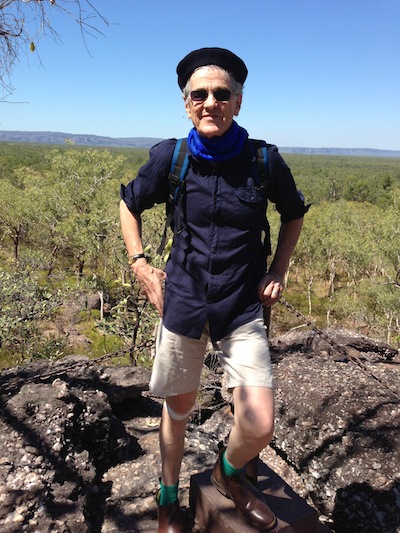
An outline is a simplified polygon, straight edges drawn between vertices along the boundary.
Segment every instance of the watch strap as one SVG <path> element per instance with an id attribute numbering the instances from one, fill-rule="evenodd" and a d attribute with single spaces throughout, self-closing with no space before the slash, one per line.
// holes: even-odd
<path id="1" fill-rule="evenodd" d="M 137 260 L 142 258 L 147 259 L 146 255 L 143 253 L 137 253 L 139 254 L 130 255 L 128 259 L 129 265 L 131 265 L 137 261 Z"/>

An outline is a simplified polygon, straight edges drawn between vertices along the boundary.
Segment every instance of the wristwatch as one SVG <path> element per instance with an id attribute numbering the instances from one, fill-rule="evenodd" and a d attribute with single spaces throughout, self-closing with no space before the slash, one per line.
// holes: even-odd
<path id="1" fill-rule="evenodd" d="M 130 266 L 136 262 L 139 259 L 143 258 L 147 260 L 147 258 L 145 254 L 143 253 L 137 253 L 139 254 L 135 254 L 128 257 L 128 263 Z"/>

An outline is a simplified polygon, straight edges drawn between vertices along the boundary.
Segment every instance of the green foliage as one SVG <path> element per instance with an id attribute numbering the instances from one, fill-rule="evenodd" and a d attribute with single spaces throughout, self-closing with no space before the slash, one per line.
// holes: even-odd
<path id="1" fill-rule="evenodd" d="M 48 167 L 48 163 L 46 159 L 50 149 L 49 145 L 42 145 L 31 143 L 14 143 L 0 142 L 0 180 L 6 179 L 13 183 L 14 179 L 14 171 L 23 167 L 35 169 L 37 172 L 41 172 Z"/>
<path id="2" fill-rule="evenodd" d="M 285 159 L 289 165 L 296 180 L 297 185 L 302 191 L 308 202 L 315 204 L 325 201 L 334 201 L 343 200 L 361 202 L 367 202 L 384 207 L 391 203 L 393 191 L 398 190 L 400 186 L 400 159 L 382 158 L 303 155 L 284 154 Z"/>
<path id="3" fill-rule="evenodd" d="M 117 202 L 111 204 L 110 200 L 115 194 L 115 184 L 112 177 L 122 164 L 121 156 L 114 157 L 108 152 L 98 152 L 94 150 L 87 150 L 83 152 L 71 150 L 64 152 L 55 151 L 50 154 L 51 170 L 46 173 L 42 207 L 44 212 L 41 218 L 45 218 L 49 222 L 43 227 L 47 234 L 42 236 L 52 249 L 57 250 L 57 254 L 62 254 L 76 259 L 78 272 L 82 274 L 85 263 L 90 260 L 92 266 L 95 260 L 110 253 L 110 245 L 114 243 L 115 239 L 117 212 Z"/>
<path id="4" fill-rule="evenodd" d="M 386 340 L 391 342 L 399 333 L 398 312 L 400 297 L 400 221 L 398 204 L 394 203 L 385 209 L 366 203 L 349 202 L 341 200 L 333 203 L 323 203 L 312 208 L 306 218 L 301 238 L 292 261 L 302 264 L 307 282 L 310 314 L 312 310 L 312 297 L 316 283 L 316 290 L 321 291 L 321 280 L 326 284 L 325 294 L 329 297 L 326 309 L 328 326 L 332 320 L 339 324 L 348 319 L 368 327 L 369 332 L 379 336 L 385 331 Z"/>
<path id="5" fill-rule="evenodd" d="M 157 314 L 140 292 L 137 285 L 130 275 L 130 271 L 126 270 L 127 281 L 118 280 L 109 287 L 110 293 L 110 300 L 115 302 L 107 316 L 97 322 L 97 329 L 106 336 L 112 336 L 119 339 L 122 343 L 119 348 L 129 349 L 130 358 L 131 364 L 150 367 L 152 360 L 152 349 L 154 341 L 154 334 L 156 325 L 158 321 Z"/>
<path id="6" fill-rule="evenodd" d="M 103 323 L 104 319 L 100 320 L 92 310 L 79 325 L 82 332 L 90 341 L 90 345 L 88 350 L 80 348 L 80 353 L 93 357 L 99 357 L 105 354 L 116 352 L 124 348 L 124 343 L 120 336 L 110 331 L 103 330 L 99 325 Z"/>
<path id="7" fill-rule="evenodd" d="M 105 312 L 84 310 L 76 327 L 91 340 L 91 345 L 79 349 L 91 357 L 126 348 L 131 363 L 150 366 L 157 316 L 151 306 L 145 302 L 126 264 L 126 253 L 119 226 L 119 186 L 133 178 L 148 156 L 148 150 L 122 149 L 91 149 L 70 145 L 55 148 L 43 145 L 0 143 L 0 266 L 0 364 L 5 365 L 36 357 L 57 357 L 71 352 L 66 337 L 60 334 L 43 334 L 45 323 L 54 319 L 54 311 L 61 306 L 61 290 L 76 299 L 84 292 L 99 291 L 107 308 Z M 285 297 L 319 326 L 334 325 L 347 326 L 384 340 L 400 344 L 399 304 L 400 276 L 400 160 L 342 157 L 287 155 L 286 159 L 307 202 L 313 203 L 305 219 L 303 232 L 290 264 Z M 154 265 L 162 268 L 166 259 L 156 255 L 165 223 L 165 206 L 161 205 L 143 213 L 143 241 Z M 272 332 L 277 334 L 302 325 L 283 306 L 274 306 Z M 271 206 L 269 212 L 273 241 L 276 241 L 280 222 L 278 215 Z"/>
<path id="8" fill-rule="evenodd" d="M 11 274 L 0 268 L 0 353 L 7 354 L 11 352 L 16 353 L 23 359 L 33 358 L 39 352 L 46 350 L 45 346 L 47 341 L 43 339 L 40 330 L 40 325 L 43 320 L 51 318 L 55 310 L 60 305 L 62 298 L 60 291 L 53 292 L 39 284 L 36 274 L 17 267 Z"/>

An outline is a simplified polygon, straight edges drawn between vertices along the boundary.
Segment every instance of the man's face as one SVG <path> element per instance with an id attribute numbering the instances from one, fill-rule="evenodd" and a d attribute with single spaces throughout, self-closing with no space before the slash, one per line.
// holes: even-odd
<path id="1" fill-rule="evenodd" d="M 191 100 L 190 95 L 185 102 L 185 107 L 187 115 L 192 121 L 193 125 L 198 132 L 200 136 L 210 138 L 216 136 L 220 136 L 226 133 L 232 124 L 234 116 L 238 115 L 241 105 L 242 95 L 235 95 L 232 93 L 230 99 L 226 101 L 218 101 L 215 97 L 213 92 L 217 89 L 232 89 L 228 75 L 222 70 L 214 68 L 204 67 L 194 72 L 190 78 L 191 86 L 191 91 L 205 90 L 208 94 L 205 100 L 201 102 L 195 102 Z"/>

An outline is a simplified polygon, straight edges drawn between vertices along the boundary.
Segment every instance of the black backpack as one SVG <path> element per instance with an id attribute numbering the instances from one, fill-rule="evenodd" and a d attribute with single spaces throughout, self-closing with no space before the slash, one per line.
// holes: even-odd
<path id="1" fill-rule="evenodd" d="M 187 150 L 187 138 L 182 138 L 177 141 L 172 157 L 169 175 L 169 195 L 166 204 L 166 219 L 165 226 L 161 242 L 157 253 L 161 255 L 164 250 L 166 242 L 168 228 L 171 227 L 173 231 L 178 231 L 181 229 L 180 219 L 178 222 L 178 227 L 174 228 L 173 222 L 175 206 L 179 206 L 183 195 L 185 179 L 189 165 L 189 158 Z M 269 224 L 266 215 L 269 172 L 268 153 L 268 147 L 265 141 L 248 139 L 248 145 L 252 155 L 252 173 L 256 188 L 262 195 L 264 202 L 264 207 L 265 215 L 263 228 L 264 234 L 263 242 L 266 256 L 271 255 L 270 232 Z"/>

